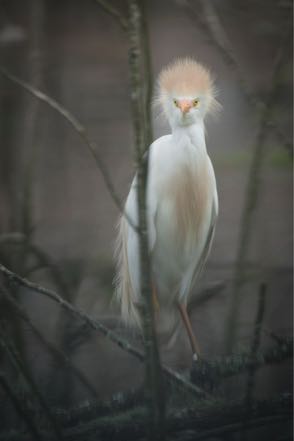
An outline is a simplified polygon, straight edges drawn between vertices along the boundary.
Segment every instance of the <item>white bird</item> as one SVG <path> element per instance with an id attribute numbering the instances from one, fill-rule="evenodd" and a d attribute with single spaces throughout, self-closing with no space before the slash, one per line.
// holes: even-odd
<path id="1" fill-rule="evenodd" d="M 150 145 L 149 152 L 149 163 L 147 193 L 147 219 L 154 304 L 158 331 L 173 335 L 181 316 L 187 330 L 195 361 L 199 356 L 199 349 L 186 309 L 191 290 L 208 256 L 214 232 L 218 211 L 218 197 L 214 170 L 206 149 L 204 119 L 206 115 L 214 111 L 219 105 L 215 98 L 215 87 L 209 71 L 194 59 L 185 58 L 177 60 L 161 71 L 159 78 L 159 91 L 158 100 L 171 127 L 171 134 L 159 138 Z M 122 215 L 119 224 L 116 253 L 117 272 L 116 279 L 116 295 L 120 303 L 122 318 L 129 325 L 141 326 L 140 307 L 141 300 L 140 285 L 138 233 L 133 229 L 126 218 Z M 135 176 L 124 209 L 136 225 L 138 221 L 137 210 L 136 181 Z"/>

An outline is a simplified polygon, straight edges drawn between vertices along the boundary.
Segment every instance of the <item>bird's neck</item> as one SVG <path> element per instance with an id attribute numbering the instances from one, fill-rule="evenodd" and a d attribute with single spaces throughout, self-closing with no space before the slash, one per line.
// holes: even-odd
<path id="1" fill-rule="evenodd" d="M 172 127 L 172 135 L 177 146 L 185 146 L 188 144 L 190 144 L 200 153 L 206 154 L 205 131 L 203 120 L 200 120 L 195 123 L 190 125 L 184 126 L 176 126 Z"/>

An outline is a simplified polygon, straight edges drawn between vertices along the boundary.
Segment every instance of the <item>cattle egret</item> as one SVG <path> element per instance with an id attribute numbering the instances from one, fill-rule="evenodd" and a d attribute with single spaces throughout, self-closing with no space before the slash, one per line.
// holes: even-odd
<path id="1" fill-rule="evenodd" d="M 195 360 L 199 357 L 199 350 L 186 309 L 191 290 L 208 256 L 214 232 L 218 210 L 218 198 L 214 170 L 206 149 L 204 119 L 206 115 L 214 111 L 219 105 L 215 98 L 215 89 L 211 75 L 206 68 L 193 59 L 179 59 L 168 66 L 160 73 L 158 101 L 171 127 L 171 134 L 159 138 L 150 145 L 149 152 L 149 163 L 147 193 L 147 219 L 154 306 L 156 313 L 156 325 L 159 332 L 168 332 L 171 337 L 179 327 L 181 317 L 186 328 Z M 129 325 L 141 326 L 140 305 L 142 301 L 140 292 L 139 251 L 139 243 L 138 234 L 125 217 L 120 216 L 116 255 L 117 268 L 116 283 L 116 294 L 120 303 L 122 318 Z M 136 177 L 135 176 L 124 209 L 136 225 L 138 221 L 136 189 Z"/>

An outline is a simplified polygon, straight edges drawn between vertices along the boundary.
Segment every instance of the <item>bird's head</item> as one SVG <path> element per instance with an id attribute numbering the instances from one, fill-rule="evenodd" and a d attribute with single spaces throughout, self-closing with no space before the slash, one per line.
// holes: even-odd
<path id="1" fill-rule="evenodd" d="M 215 98 L 216 92 L 211 74 L 205 67 L 194 60 L 189 58 L 179 59 L 172 63 L 162 70 L 159 76 L 159 90 L 158 99 L 169 122 L 172 127 L 181 126 L 188 126 L 196 123 L 208 114 L 218 109 L 219 105 Z"/>

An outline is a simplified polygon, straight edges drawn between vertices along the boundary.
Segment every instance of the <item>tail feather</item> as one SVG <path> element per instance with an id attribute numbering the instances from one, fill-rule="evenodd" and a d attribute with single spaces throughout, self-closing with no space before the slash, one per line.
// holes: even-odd
<path id="1" fill-rule="evenodd" d="M 115 297 L 120 306 L 122 320 L 127 326 L 142 329 L 142 322 L 138 305 L 138 297 L 134 291 L 130 274 L 128 250 L 128 234 L 132 233 L 126 219 L 121 215 L 118 224 L 118 231 L 115 250 L 116 272 L 116 276 L 114 280 L 115 290 Z M 156 329 L 160 340 L 170 348 L 173 347 L 178 337 L 181 326 L 180 316 L 175 304 L 163 305 L 159 303 L 159 308 L 155 316 Z"/>
<path id="2" fill-rule="evenodd" d="M 141 327 L 141 320 L 137 305 L 136 304 L 136 300 L 131 281 L 127 248 L 128 232 L 128 225 L 124 216 L 121 216 L 118 225 L 118 231 L 115 252 L 116 267 L 115 288 L 115 295 L 117 300 L 120 304 L 122 318 L 126 325 L 131 326 Z"/>

